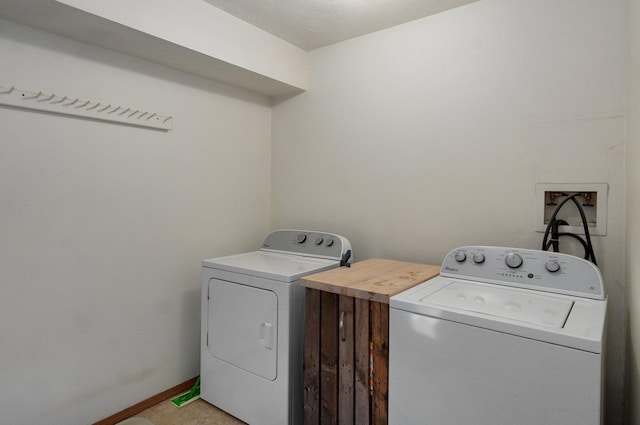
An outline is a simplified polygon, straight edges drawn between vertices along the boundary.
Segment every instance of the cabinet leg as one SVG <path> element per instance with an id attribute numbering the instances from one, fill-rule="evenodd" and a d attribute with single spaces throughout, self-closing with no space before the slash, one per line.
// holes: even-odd
<path id="1" fill-rule="evenodd" d="M 370 306 L 371 318 L 371 339 L 373 347 L 373 369 L 374 385 L 372 399 L 372 425 L 388 425 L 388 373 L 389 329 L 389 305 L 371 301 Z"/>
<path id="2" fill-rule="evenodd" d="M 339 299 L 340 322 L 339 361 L 339 380 L 338 423 L 341 425 L 354 425 L 354 374 L 355 376 L 354 363 L 355 358 L 354 351 L 354 297 L 340 296 Z"/>
<path id="3" fill-rule="evenodd" d="M 321 321 L 322 325 L 320 331 L 320 425 L 337 425 L 338 411 L 338 364 L 339 314 L 338 295 L 331 293 L 321 292 Z"/>
<path id="4" fill-rule="evenodd" d="M 305 345 L 304 358 L 304 425 L 319 425 L 320 421 L 319 403 L 320 383 L 320 291 L 314 289 L 306 288 L 306 295 Z"/>
<path id="5" fill-rule="evenodd" d="M 369 352 L 370 342 L 369 301 L 362 299 L 355 299 L 355 378 L 354 387 L 355 403 L 354 412 L 356 425 L 370 425 L 370 401 L 369 378 Z"/>

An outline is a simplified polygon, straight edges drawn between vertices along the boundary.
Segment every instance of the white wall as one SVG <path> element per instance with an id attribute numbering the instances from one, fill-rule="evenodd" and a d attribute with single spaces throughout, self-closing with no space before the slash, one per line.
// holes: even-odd
<path id="1" fill-rule="evenodd" d="M 596 252 L 607 281 L 610 300 L 608 369 L 609 424 L 620 423 L 625 339 L 624 262 L 624 178 L 626 35 L 626 0 L 487 0 L 311 53 L 310 91 L 278 102 L 271 113 L 267 98 L 0 20 L 1 83 L 138 107 L 175 116 L 175 129 L 168 133 L 0 108 L 0 341 L 0 410 L 6 423 L 88 424 L 198 374 L 199 259 L 252 249 L 270 227 L 308 227 L 336 231 L 350 238 L 357 258 L 384 257 L 438 264 L 449 249 L 465 243 L 538 247 L 542 236 L 533 231 L 534 185 L 538 182 L 607 182 L 610 188 L 608 236 L 595 238 Z M 640 249 L 640 224 L 633 214 L 640 199 L 637 182 L 640 87 L 632 62 L 627 175 L 628 253 Z M 638 262 L 630 255 L 626 257 L 630 280 L 632 393 L 630 424 L 639 421 Z M 638 27 L 638 0 L 632 0 L 631 28 Z M 632 45 L 638 46 L 637 30 L 632 32 Z M 631 48 L 632 60 L 638 62 L 637 48 Z"/>
<path id="2" fill-rule="evenodd" d="M 0 107 L 0 382 L 0 422 L 15 425 L 87 425 L 199 374 L 199 329 L 200 259 L 254 249 L 270 228 L 270 167 L 271 107 L 267 98 L 139 60 L 0 20 L 0 53 L 2 67 L 0 84 L 134 107 L 174 116 L 174 129 L 168 133 Z"/>
<path id="3" fill-rule="evenodd" d="M 627 187 L 627 216 L 626 250 L 628 291 L 627 295 L 629 315 L 629 346 L 627 363 L 629 380 L 629 396 L 627 400 L 628 411 L 628 424 L 633 425 L 640 423 L 640 262 L 637 254 L 640 250 L 640 218 L 638 212 L 640 208 L 640 0 L 630 0 L 629 21 L 630 37 L 629 54 L 630 58 L 629 77 L 629 94 L 627 128 L 628 142 L 626 155 Z"/>
<path id="4" fill-rule="evenodd" d="M 327 228 L 349 237 L 353 245 L 355 258 L 384 257 L 439 264 L 449 250 L 465 243 L 540 248 L 542 234 L 534 232 L 535 184 L 541 182 L 603 182 L 609 185 L 608 236 L 595 238 L 595 250 L 607 284 L 610 299 L 608 367 L 608 415 L 610 425 L 621 422 L 625 331 L 624 272 L 624 165 L 627 37 L 626 28 L 626 0 L 485 0 L 441 14 L 311 52 L 309 91 L 277 103 L 273 111 L 273 227 Z"/>

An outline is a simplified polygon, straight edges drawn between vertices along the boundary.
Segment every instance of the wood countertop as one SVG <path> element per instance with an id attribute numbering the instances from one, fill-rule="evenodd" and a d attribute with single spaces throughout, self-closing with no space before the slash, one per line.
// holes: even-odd
<path id="1" fill-rule="evenodd" d="M 375 258 L 353 263 L 350 268 L 342 267 L 303 277 L 300 282 L 302 286 L 327 292 L 389 304 L 390 297 L 436 276 L 440 273 L 440 266 L 436 266 L 392 260 Z"/>

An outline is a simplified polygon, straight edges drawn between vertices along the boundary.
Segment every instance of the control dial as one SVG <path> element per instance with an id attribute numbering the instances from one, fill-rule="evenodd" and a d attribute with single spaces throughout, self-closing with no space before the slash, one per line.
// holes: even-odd
<path id="1" fill-rule="evenodd" d="M 506 256 L 505 261 L 506 265 L 511 268 L 516 268 L 520 267 L 523 263 L 523 259 L 522 258 L 519 254 L 515 253 L 510 253 Z"/>
<path id="2" fill-rule="evenodd" d="M 553 273 L 559 271 L 561 267 L 557 260 L 550 260 L 546 262 L 545 265 L 546 270 Z"/>
<path id="3" fill-rule="evenodd" d="M 321 245 L 323 242 L 323 237 L 321 236 L 317 236 L 319 237 L 316 237 L 314 242 L 316 246 L 317 245 Z"/>
<path id="4" fill-rule="evenodd" d="M 303 233 L 301 233 L 297 235 L 296 241 L 300 244 L 304 243 L 306 241 L 307 237 L 307 235 Z"/>
<path id="5" fill-rule="evenodd" d="M 465 252 L 459 251 L 455 253 L 455 259 L 456 261 L 461 263 L 465 261 L 467 257 Z"/>
<path id="6" fill-rule="evenodd" d="M 334 242 L 334 239 L 330 237 L 328 237 L 325 241 L 325 245 L 328 247 L 332 246 Z"/>
<path id="7" fill-rule="evenodd" d="M 481 252 L 476 252 L 473 256 L 473 260 L 474 262 L 479 264 L 484 262 L 485 260 L 485 255 Z"/>

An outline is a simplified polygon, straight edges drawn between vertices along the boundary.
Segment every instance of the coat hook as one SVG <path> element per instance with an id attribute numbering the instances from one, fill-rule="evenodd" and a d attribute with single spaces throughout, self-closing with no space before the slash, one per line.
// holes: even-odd
<path id="1" fill-rule="evenodd" d="M 106 121 L 125 122 L 129 122 L 133 123 L 137 120 L 137 125 L 154 128 L 169 128 L 158 124 L 167 123 L 174 117 L 169 117 L 150 112 L 146 112 L 138 109 L 127 108 L 120 106 L 76 98 L 69 96 L 63 96 L 50 92 L 26 90 L 12 86 L 8 86 L 0 85 L 0 100 L 3 94 L 9 94 L 13 93 L 16 99 L 35 100 L 34 102 L 19 102 L 25 109 L 46 110 L 55 110 L 64 115 L 71 115 L 91 117 L 101 119 Z M 8 103 L 0 101 L 2 103 L 13 105 L 13 102 Z M 85 113 L 92 110 L 95 111 L 91 114 Z M 9 95 L 5 98 L 9 99 Z"/>

